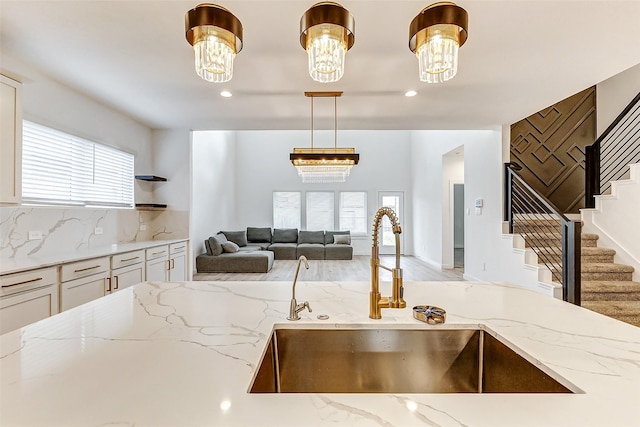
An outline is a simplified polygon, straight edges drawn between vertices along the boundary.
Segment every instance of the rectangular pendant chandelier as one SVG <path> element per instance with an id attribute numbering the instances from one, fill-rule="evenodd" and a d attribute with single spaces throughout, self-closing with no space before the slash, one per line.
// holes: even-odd
<path id="1" fill-rule="evenodd" d="M 297 170 L 299 175 L 304 183 L 334 183 L 345 182 L 350 173 L 352 167 L 358 164 L 359 160 L 359 154 L 355 152 L 355 148 L 337 148 L 337 97 L 342 95 L 342 92 L 305 92 L 305 96 L 311 97 L 311 148 L 294 148 L 290 156 L 290 161 Z M 334 97 L 334 148 L 314 148 L 313 143 L 314 132 L 313 121 L 313 97 Z"/>

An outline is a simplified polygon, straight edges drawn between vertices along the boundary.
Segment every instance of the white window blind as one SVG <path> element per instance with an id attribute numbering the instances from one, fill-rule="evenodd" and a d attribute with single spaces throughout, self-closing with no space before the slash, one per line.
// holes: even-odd
<path id="1" fill-rule="evenodd" d="M 301 192 L 273 192 L 273 228 L 295 228 L 300 229 L 301 221 Z"/>
<path id="2" fill-rule="evenodd" d="M 23 140 L 22 193 L 23 203 L 32 204 L 129 207 L 133 207 L 134 155 L 27 121 L 23 121 Z"/>
<path id="3" fill-rule="evenodd" d="M 350 230 L 352 234 L 367 234 L 367 207 L 366 192 L 340 192 L 339 223 L 340 230 Z"/>
<path id="4" fill-rule="evenodd" d="M 306 192 L 306 229 L 314 231 L 321 230 L 334 230 L 334 220 L 335 216 L 334 205 L 334 192 Z"/>

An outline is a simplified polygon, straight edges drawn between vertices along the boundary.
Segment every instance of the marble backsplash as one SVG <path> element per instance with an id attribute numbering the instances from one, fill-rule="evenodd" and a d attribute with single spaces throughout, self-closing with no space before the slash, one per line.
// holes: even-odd
<path id="1" fill-rule="evenodd" d="M 188 212 L 167 210 L 159 211 L 147 211 L 127 209 L 61 208 L 49 207 L 0 207 L 0 258 L 22 258 L 36 255 L 45 256 L 60 254 L 75 254 L 84 250 L 97 248 L 117 243 L 166 239 L 188 238 Z M 41 233 L 42 238 L 32 238 L 34 233 Z"/>

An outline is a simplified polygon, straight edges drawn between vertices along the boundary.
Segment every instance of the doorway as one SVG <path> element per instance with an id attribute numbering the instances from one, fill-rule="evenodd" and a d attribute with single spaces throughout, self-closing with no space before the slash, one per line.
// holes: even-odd
<path id="1" fill-rule="evenodd" d="M 454 253 L 453 258 L 453 268 L 464 268 L 464 183 L 453 183 L 453 249 Z"/>
<path id="2" fill-rule="evenodd" d="M 378 193 L 378 207 L 390 207 L 395 212 L 401 227 L 404 225 L 404 193 L 400 191 L 387 191 Z M 385 215 L 382 220 L 379 240 L 379 254 L 395 254 L 396 250 L 395 245 L 395 235 L 393 234 L 392 225 L 389 219 Z M 403 245 L 403 235 L 400 233 L 400 253 L 404 254 Z"/>

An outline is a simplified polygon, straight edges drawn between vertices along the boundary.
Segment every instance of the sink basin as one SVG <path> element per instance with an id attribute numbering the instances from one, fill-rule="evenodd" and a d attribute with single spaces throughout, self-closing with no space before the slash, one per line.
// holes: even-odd
<path id="1" fill-rule="evenodd" d="M 483 329 L 274 329 L 269 340 L 249 390 L 250 393 L 572 393 L 573 386 L 545 367 L 533 364 L 507 344 Z"/>

